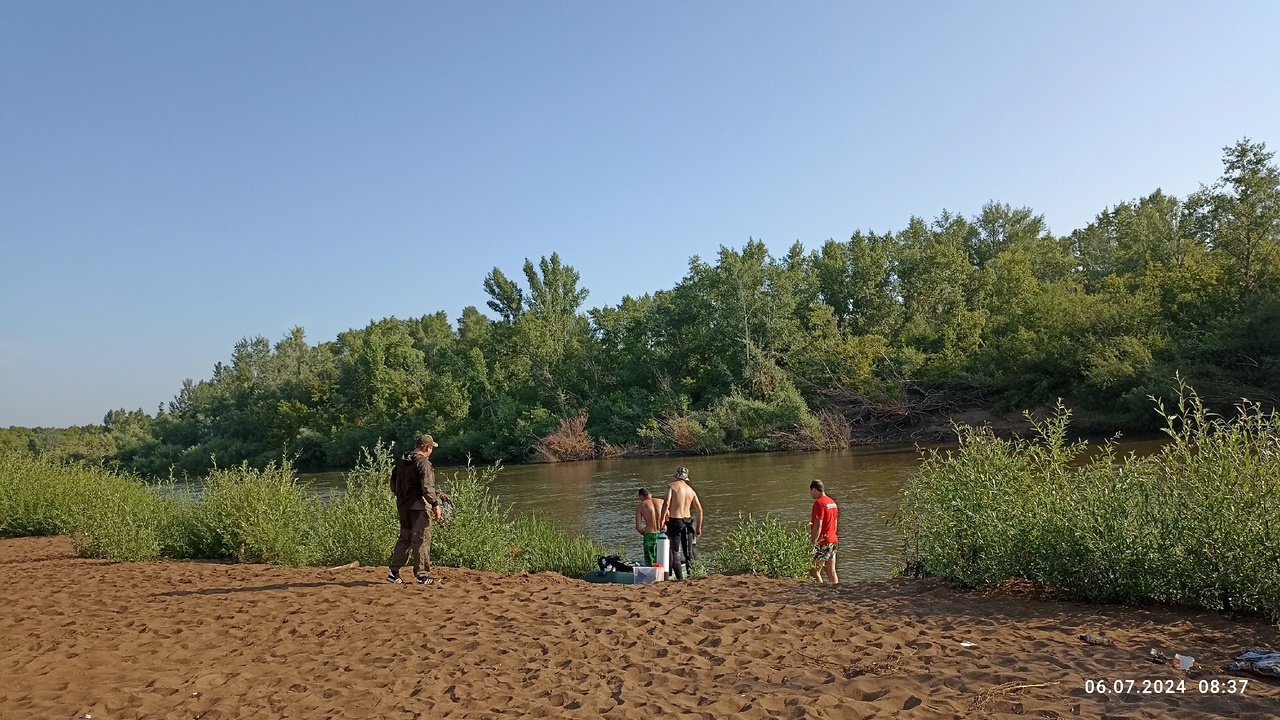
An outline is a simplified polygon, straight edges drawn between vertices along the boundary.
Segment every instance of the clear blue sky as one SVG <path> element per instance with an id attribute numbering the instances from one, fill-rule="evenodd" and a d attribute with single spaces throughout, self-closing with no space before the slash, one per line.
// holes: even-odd
<path id="1" fill-rule="evenodd" d="M 113 407 L 153 411 L 176 394 L 184 378 L 205 378 L 241 337 L 263 335 L 275 341 L 300 324 L 313 344 L 377 318 L 484 307 L 483 276 L 495 265 L 516 276 L 524 258 L 558 253 L 580 271 L 592 308 L 676 284 L 691 257 L 761 237 L 778 254 L 797 239 L 810 248 L 860 229 L 902 229 L 912 214 L 932 218 L 945 208 L 971 216 L 989 199 L 1035 208 L 1063 235 L 1112 204 L 1160 189 L 1182 196 L 1219 177 L 1221 148 L 1246 135 L 1280 150 L 1280 2 L 865 3 L 333 2 L 0 2 L 0 425 L 59 426 L 97 422 Z"/>

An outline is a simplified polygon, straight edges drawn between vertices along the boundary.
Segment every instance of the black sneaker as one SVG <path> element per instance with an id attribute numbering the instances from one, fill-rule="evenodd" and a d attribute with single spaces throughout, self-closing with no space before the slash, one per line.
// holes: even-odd
<path id="1" fill-rule="evenodd" d="M 418 585 L 430 585 L 434 583 L 435 579 L 428 575 L 416 575 L 415 579 Z"/>
<path id="2" fill-rule="evenodd" d="M 398 584 L 402 584 L 403 581 L 397 572 L 389 572 L 386 579 L 390 583 Z"/>

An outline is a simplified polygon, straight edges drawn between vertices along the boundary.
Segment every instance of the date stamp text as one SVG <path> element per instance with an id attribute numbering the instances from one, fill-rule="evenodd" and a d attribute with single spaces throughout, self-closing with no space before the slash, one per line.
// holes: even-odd
<path id="1" fill-rule="evenodd" d="M 1130 694 L 1146 695 L 1195 693 L 1205 695 L 1243 694 L 1250 680 L 1233 678 L 1227 679 L 1203 679 L 1196 681 L 1189 681 L 1185 679 L 1148 679 L 1086 679 L 1084 685 L 1085 694 L 1123 695 Z"/>

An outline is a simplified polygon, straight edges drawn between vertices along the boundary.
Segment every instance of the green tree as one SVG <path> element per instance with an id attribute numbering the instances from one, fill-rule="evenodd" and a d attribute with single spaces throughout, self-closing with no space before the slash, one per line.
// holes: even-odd
<path id="1" fill-rule="evenodd" d="M 496 266 L 485 279 L 483 285 L 484 289 L 491 299 L 487 302 L 487 306 L 499 315 L 500 320 L 507 323 L 514 323 L 519 317 L 524 308 L 524 297 L 523 292 L 518 285 L 503 274 Z"/>
<path id="2" fill-rule="evenodd" d="M 893 288 L 892 260 L 895 242 L 892 234 L 880 235 L 858 231 L 845 243 L 828 240 L 810 259 L 818 289 L 818 300 L 831 308 L 839 327 L 854 336 L 869 335 L 888 336 L 897 320 L 898 307 Z"/>
<path id="3" fill-rule="evenodd" d="M 861 413 L 868 403 L 891 402 L 914 418 L 942 400 L 969 403 L 980 396 L 1003 406 L 1035 406 L 1063 397 L 1114 427 L 1140 427 L 1153 421 L 1145 396 L 1162 393 L 1176 370 L 1193 379 L 1209 401 L 1226 404 L 1245 394 L 1269 402 L 1280 393 L 1280 173 L 1265 146 L 1245 139 L 1226 149 L 1222 178 L 1182 201 L 1160 191 L 1109 207 L 1084 228 L 1056 238 L 1033 210 L 990 201 L 971 219 L 945 211 L 932 223 L 915 217 L 895 233 L 855 232 L 846 243 L 830 240 L 811 253 L 797 242 L 776 258 L 754 237 L 739 248 L 721 247 L 711 263 L 694 256 L 678 284 L 608 307 L 588 309 L 580 275 L 555 254 L 522 264 L 523 276 L 508 277 L 495 267 L 483 280 L 494 321 L 472 306 L 453 325 L 441 311 L 404 321 L 389 317 L 311 347 L 298 327 L 273 345 L 263 337 L 244 338 L 206 380 L 185 382 L 172 402 L 155 413 L 111 411 L 100 426 L 9 430 L 0 442 L 61 458 L 114 459 L 149 474 L 206 471 L 213 456 L 223 466 L 245 461 L 260 467 L 284 453 L 305 468 L 349 465 L 360 448 L 384 439 L 405 443 L 425 428 L 451 438 L 441 460 L 522 458 L 553 429 L 587 411 L 590 438 L 704 453 L 726 448 L 819 447 L 827 432 L 847 432 L 829 411 L 817 421 L 809 408 Z"/>
<path id="4" fill-rule="evenodd" d="M 926 378 L 954 374 L 978 347 L 987 314 L 981 303 L 981 293 L 977 275 L 969 260 L 969 248 L 976 244 L 977 228 L 960 216 L 945 212 L 930 226 L 919 218 L 912 218 L 906 229 L 897 235 L 898 244 L 895 260 L 896 291 L 902 299 L 902 321 L 897 332 L 897 341 L 903 349 L 918 354 Z"/>
<path id="5" fill-rule="evenodd" d="M 1150 195 L 1133 202 L 1124 202 L 1099 214 L 1092 223 L 1071 235 L 1070 242 L 1079 261 L 1087 288 L 1092 292 L 1099 288 L 1106 277 L 1113 275 L 1127 279 L 1135 286 L 1146 275 L 1168 267 L 1185 265 L 1202 245 L 1191 231 L 1187 208 L 1176 198 L 1157 190 Z"/>
<path id="6" fill-rule="evenodd" d="M 1212 189 L 1211 199 L 1205 206 L 1208 216 L 1203 224 L 1211 234 L 1211 247 L 1221 257 L 1230 281 L 1237 289 L 1240 302 L 1246 306 L 1251 305 L 1260 292 L 1272 289 L 1280 278 L 1280 170 L 1272 162 L 1275 153 L 1266 152 L 1264 143 L 1252 143 L 1246 138 L 1224 149 L 1224 174 Z"/>

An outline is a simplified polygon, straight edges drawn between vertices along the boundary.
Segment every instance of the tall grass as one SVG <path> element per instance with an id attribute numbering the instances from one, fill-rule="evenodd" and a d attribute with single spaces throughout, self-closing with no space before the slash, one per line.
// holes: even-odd
<path id="1" fill-rule="evenodd" d="M 161 533 L 155 520 L 161 513 L 161 500 L 144 485 L 119 476 L 104 475 L 98 478 L 108 480 L 101 489 L 92 489 L 92 495 L 85 499 L 67 520 L 66 528 L 78 553 L 85 556 L 106 558 L 125 561 L 138 561 L 152 559 L 158 556 L 162 549 Z"/>
<path id="2" fill-rule="evenodd" d="M 582 574 L 587 569 L 595 568 L 597 557 L 611 554 L 603 545 L 588 538 L 569 534 L 543 518 L 535 517 L 521 517 L 515 521 L 515 554 L 521 561 L 524 568 L 531 572 L 551 571 L 573 576 Z"/>
<path id="3" fill-rule="evenodd" d="M 1046 584 L 1079 597 L 1101 602 L 1167 602 L 1208 608 L 1256 611 L 1280 618 L 1280 417 L 1246 402 L 1230 417 L 1214 416 L 1188 387 L 1182 387 L 1176 411 L 1159 406 L 1170 441 L 1154 456 L 1117 458 L 1112 447 L 1087 462 L 1081 462 L 1082 444 L 1067 441 L 1070 413 L 1060 408 L 1054 417 L 1036 425 L 1033 439 L 1002 440 L 984 429 L 961 427 L 958 452 L 932 452 L 908 484 L 897 523 L 905 534 L 909 573 L 949 578 L 966 585 L 984 585 L 1019 577 Z"/>
<path id="4" fill-rule="evenodd" d="M 37 536 L 54 535 L 66 532 L 71 520 L 81 512 L 92 489 L 105 488 L 113 484 L 114 476 L 91 465 L 79 464 L 60 466 L 27 453 L 12 451 L 0 455 L 0 537 Z"/>
<path id="5" fill-rule="evenodd" d="M 159 513 L 159 500 L 137 479 L 88 463 L 59 464 L 24 452 L 0 452 L 0 537 L 36 536 L 69 534 L 78 551 L 85 555 L 111 557 L 124 560 L 139 560 L 155 557 L 160 549 L 159 533 L 152 519 Z"/>
<path id="6" fill-rule="evenodd" d="M 317 495 L 299 484 L 291 466 L 287 462 L 279 465 L 272 463 L 262 470 L 251 468 L 247 464 L 231 469 L 214 469 L 205 482 L 198 501 L 199 511 L 192 515 L 197 525 L 193 529 L 201 540 L 212 538 L 211 556 L 217 558 L 233 558 L 244 561 L 297 566 L 309 565 L 316 557 L 313 535 L 318 528 L 322 504 Z"/>
<path id="7" fill-rule="evenodd" d="M 255 469 L 246 465 L 214 470 L 199 489 L 171 480 L 151 487 L 135 477 L 88 464 L 61 465 L 20 452 L 0 454 L 0 537 L 70 534 L 78 552 L 86 556 L 133 561 L 161 557 L 230 560 L 288 565 L 384 564 L 398 535 L 395 502 L 387 483 L 393 461 L 389 445 L 364 451 L 358 464 L 347 476 L 347 491 L 325 501 L 301 484 L 288 462 Z M 479 469 L 469 466 L 437 482 L 456 504 L 453 523 L 433 526 L 432 562 L 437 564 L 503 572 L 550 570 L 576 576 L 595 567 L 595 558 L 608 552 L 598 543 L 566 533 L 542 519 L 518 517 L 492 494 L 491 483 L 500 467 Z"/>
<path id="8" fill-rule="evenodd" d="M 745 572 L 779 578 L 806 579 L 813 564 L 813 551 L 807 526 L 800 522 L 784 522 L 769 513 L 762 518 L 740 514 L 737 526 L 729 532 L 711 561 L 711 569 L 716 572 Z"/>
<path id="9" fill-rule="evenodd" d="M 365 565 L 386 564 L 398 534 L 398 527 L 395 501 L 387 483 L 393 463 L 390 447 L 379 444 L 373 450 L 363 449 L 356 467 L 346 475 L 346 492 L 333 497 L 324 505 L 317 522 L 313 539 L 316 549 L 316 563 L 333 566 L 355 561 Z"/>

